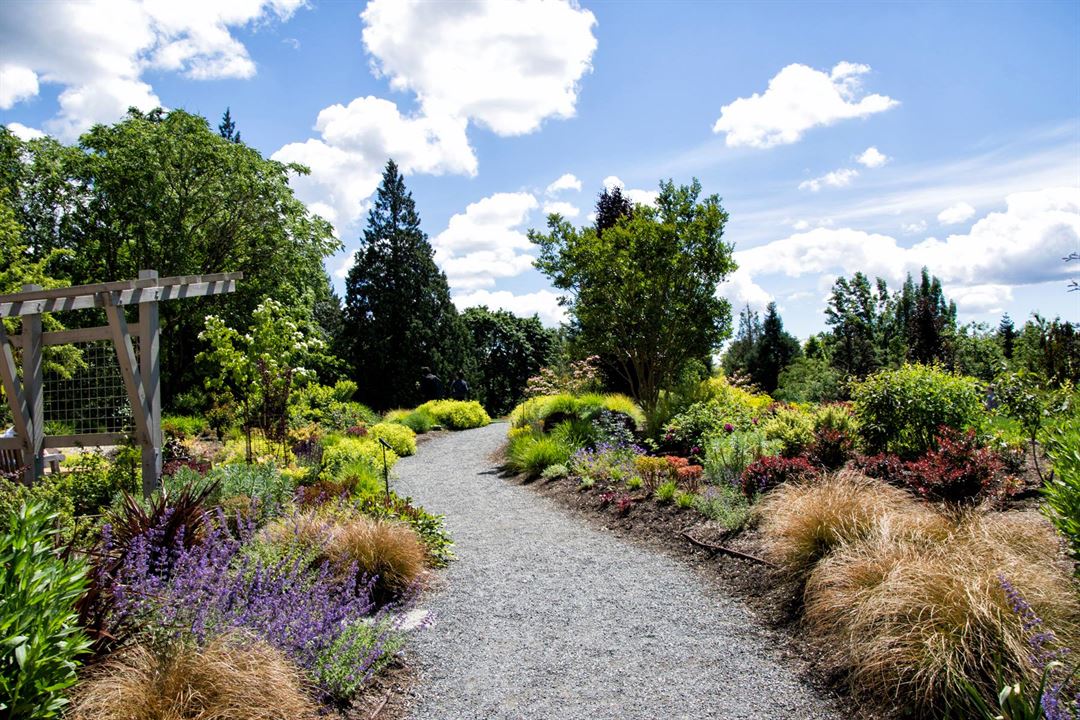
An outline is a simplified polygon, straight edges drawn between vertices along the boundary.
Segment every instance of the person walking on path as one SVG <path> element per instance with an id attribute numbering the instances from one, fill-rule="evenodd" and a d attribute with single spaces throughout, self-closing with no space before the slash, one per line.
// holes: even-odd
<path id="1" fill-rule="evenodd" d="M 422 397 L 425 402 L 429 401 L 442 399 L 444 395 L 443 383 L 439 377 L 433 373 L 429 367 L 421 367 L 422 377 L 419 384 Z"/>
<path id="2" fill-rule="evenodd" d="M 456 379 L 452 382 L 451 389 L 451 396 L 454 400 L 463 401 L 468 399 L 469 393 L 469 387 L 461 372 L 459 372 L 454 375 Z"/>

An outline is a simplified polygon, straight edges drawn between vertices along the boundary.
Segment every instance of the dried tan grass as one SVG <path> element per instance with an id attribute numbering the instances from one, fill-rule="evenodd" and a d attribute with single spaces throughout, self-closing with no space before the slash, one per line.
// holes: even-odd
<path id="1" fill-rule="evenodd" d="M 326 555 L 334 566 L 341 568 L 357 567 L 359 573 L 370 577 L 377 576 L 376 591 L 377 599 L 400 592 L 416 582 L 425 568 L 426 553 L 420 538 L 412 528 L 400 522 L 371 518 L 361 515 L 337 522 L 325 549 Z"/>
<path id="2" fill-rule="evenodd" d="M 156 654 L 142 646 L 133 646 L 97 668 L 77 688 L 69 713 L 70 720 L 316 720 L 319 710 L 306 693 L 300 674 L 280 652 L 260 641 L 234 636 L 217 639 L 202 649 L 184 645 L 172 645 L 166 653 Z"/>
<path id="3" fill-rule="evenodd" d="M 763 531 L 768 555 L 792 573 L 805 574 L 833 548 L 843 543 L 850 543 L 871 533 L 885 515 L 904 515 L 912 525 L 934 525 L 933 514 L 904 491 L 850 471 L 841 472 L 806 484 L 782 485 L 768 493 L 758 505 L 756 513 Z"/>
<path id="4" fill-rule="evenodd" d="M 989 700 L 997 692 L 992 683 L 998 658 L 1013 679 L 1038 682 L 1038 670 L 1029 663 L 1031 650 L 1019 619 L 1011 610 L 998 577 L 1004 577 L 1019 590 L 1066 648 L 1080 642 L 1080 602 L 1072 576 L 1057 563 L 1060 542 L 1044 518 L 1035 512 L 1003 513 L 973 511 L 957 518 L 923 516 L 913 523 L 911 514 L 889 514 L 878 519 L 873 531 L 839 545 L 809 574 L 805 594 L 805 621 L 812 632 L 824 639 L 837 665 L 848 669 L 854 690 L 878 698 L 889 698 L 931 713 L 964 696 L 960 681 L 966 679 L 982 689 Z"/>

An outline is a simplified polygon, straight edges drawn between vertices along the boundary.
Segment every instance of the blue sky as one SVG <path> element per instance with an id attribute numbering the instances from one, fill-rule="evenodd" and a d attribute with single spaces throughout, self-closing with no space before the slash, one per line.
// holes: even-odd
<path id="1" fill-rule="evenodd" d="M 725 238 L 734 243 L 741 270 L 718 290 L 737 304 L 777 301 L 788 328 L 803 337 L 823 327 L 824 299 L 834 278 L 860 269 L 896 284 L 924 264 L 941 277 L 965 320 L 995 322 L 1005 310 L 1018 320 L 1035 311 L 1080 321 L 1080 294 L 1064 292 L 1071 269 L 1060 258 L 1080 246 L 1080 3 L 708 3 L 584 2 L 366 3 L 245 0 L 230 3 L 14 2 L 0 4 L 0 121 L 27 137 L 42 130 L 70 141 L 93 122 L 113 122 L 127 106 L 182 108 L 217 119 L 229 105 L 245 141 L 268 155 L 309 164 L 314 173 L 294 183 L 302 200 L 332 221 L 348 249 L 355 249 L 366 205 L 388 154 L 401 163 L 458 305 L 485 303 L 558 321 L 555 293 L 531 266 L 525 230 L 543 225 L 547 209 L 562 211 L 584 225 L 604 184 L 617 183 L 645 203 L 661 178 L 700 179 L 707 193 L 719 193 L 731 217 Z M 350 254 L 327 262 L 339 286 Z"/>

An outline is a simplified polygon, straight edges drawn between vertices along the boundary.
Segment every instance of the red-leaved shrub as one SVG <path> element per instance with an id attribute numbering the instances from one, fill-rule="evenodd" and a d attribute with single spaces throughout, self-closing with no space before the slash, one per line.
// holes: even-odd
<path id="1" fill-rule="evenodd" d="M 835 470 L 843 467 L 852 456 L 854 447 L 852 439 L 846 434 L 840 430 L 825 428 L 820 428 L 815 433 L 814 439 L 807 451 L 808 458 L 813 462 L 829 470 Z"/>
<path id="2" fill-rule="evenodd" d="M 804 457 L 787 458 L 780 456 L 764 456 L 746 467 L 740 478 L 742 491 L 748 497 L 765 492 L 784 483 L 794 482 L 811 479 L 818 472 L 810 462 Z"/>
<path id="3" fill-rule="evenodd" d="M 936 449 L 931 450 L 919 459 L 907 463 L 905 480 L 914 491 L 927 499 L 958 503 L 975 502 L 982 494 L 991 492 L 996 477 L 1003 468 L 1003 463 L 992 449 L 979 446 L 974 430 L 960 432 L 943 426 L 939 431 Z"/>

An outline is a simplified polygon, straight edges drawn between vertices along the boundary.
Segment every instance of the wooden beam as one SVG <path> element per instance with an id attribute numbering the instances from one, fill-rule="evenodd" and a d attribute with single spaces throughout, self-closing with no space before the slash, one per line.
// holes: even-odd
<path id="1" fill-rule="evenodd" d="M 98 327 L 68 329 L 59 331 L 47 331 L 42 333 L 42 345 L 51 346 L 87 342 L 110 340 L 112 336 L 109 326 L 96 326 Z M 22 339 L 18 336 L 13 336 L 8 339 L 17 347 L 22 347 Z M 133 336 L 137 336 L 137 328 L 129 328 Z"/>
<path id="2" fill-rule="evenodd" d="M 136 280 L 126 280 L 49 289 L 38 288 L 9 294 L 0 294 L 0 303 L 59 299 L 121 291 L 190 284 L 208 283 L 243 279 L 243 272 L 230 272 L 167 277 L 163 278 L 151 277 L 141 277 Z"/>
<path id="3" fill-rule="evenodd" d="M 50 449 L 72 447 L 88 447 L 111 446 L 119 445 L 128 439 L 129 435 L 125 433 L 111 432 L 104 433 L 86 433 L 62 435 L 46 435 L 44 441 L 44 447 Z"/>
<path id="4" fill-rule="evenodd" d="M 25 450 L 25 444 L 21 437 L 15 436 L 17 437 L 0 437 L 0 450 L 18 450 L 22 451 Z"/>
<path id="5" fill-rule="evenodd" d="M 66 297 L 43 299 L 30 299 L 20 298 L 16 295 L 0 296 L 0 317 L 12 317 L 53 312 L 105 307 L 110 303 L 121 306 L 166 300 L 181 299 L 231 293 L 236 290 L 236 278 L 205 280 L 192 283 L 98 292 L 94 294 L 84 294 Z"/>
<path id="6" fill-rule="evenodd" d="M 104 306 L 125 387 L 136 425 L 136 437 L 141 444 L 149 441 L 147 415 L 148 409 L 146 396 L 123 309 L 119 304 L 109 303 Z M 105 298 L 111 297 L 108 293 Z"/>

